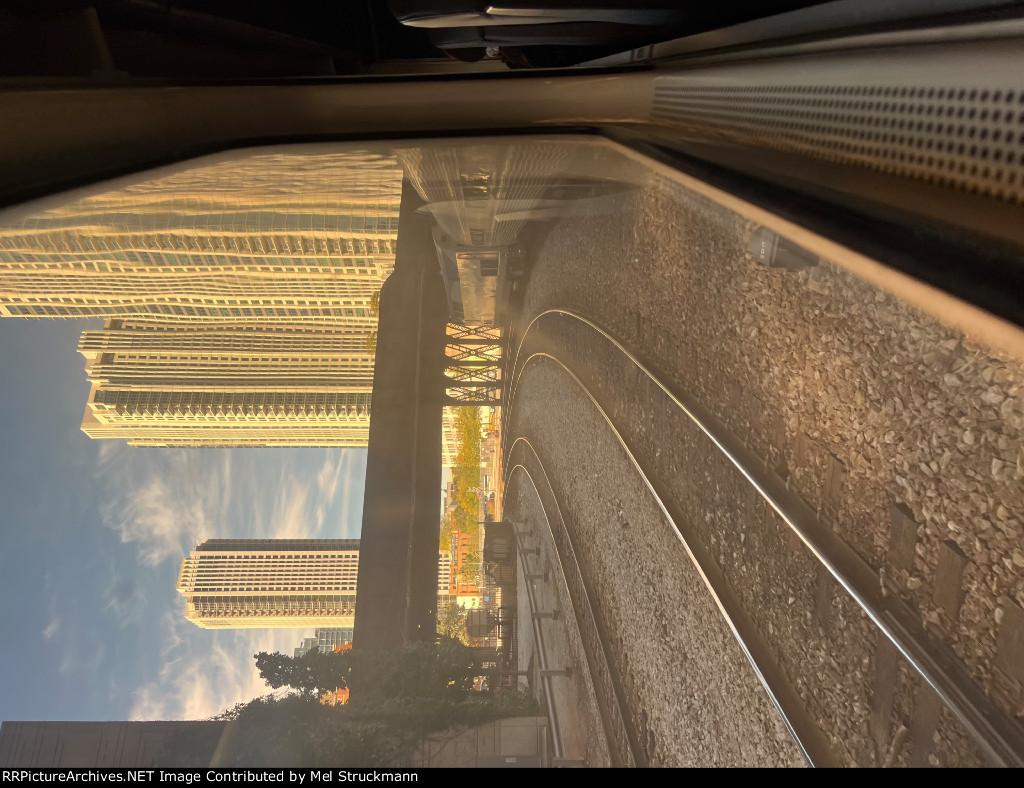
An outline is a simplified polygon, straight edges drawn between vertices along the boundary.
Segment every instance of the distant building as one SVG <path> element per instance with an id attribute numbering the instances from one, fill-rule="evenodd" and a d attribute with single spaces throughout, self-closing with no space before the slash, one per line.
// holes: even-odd
<path id="1" fill-rule="evenodd" d="M 458 442 L 455 418 L 455 409 L 450 406 L 444 406 L 442 413 L 442 467 L 455 467 L 456 459 L 458 452 Z"/>
<path id="2" fill-rule="evenodd" d="M 204 541 L 182 563 L 176 590 L 186 598 L 186 618 L 202 628 L 336 627 L 352 629 L 354 621 L 359 552 L 359 540 L 326 539 L 272 540 L 213 539 Z"/>
<path id="3" fill-rule="evenodd" d="M 473 596 L 480 593 L 480 589 L 475 579 L 466 576 L 465 568 L 469 557 L 472 554 L 479 556 L 479 547 L 480 537 L 475 535 L 472 537 L 454 529 L 449 589 L 449 593 L 453 596 Z"/>
<path id="4" fill-rule="evenodd" d="M 448 602 L 451 592 L 450 588 L 452 572 L 452 562 L 451 553 L 443 549 L 439 554 L 438 567 L 438 581 L 437 585 L 438 593 L 438 611 Z"/>
<path id="5" fill-rule="evenodd" d="M 475 594 L 461 594 L 455 597 L 457 604 L 467 610 L 478 609 L 484 606 L 483 593 L 477 593 Z"/>
<path id="6" fill-rule="evenodd" d="M 315 630 L 314 637 L 316 638 L 318 647 L 323 651 L 334 651 L 340 646 L 346 646 L 352 643 L 354 631 L 352 627 L 334 627 L 324 628 L 322 627 Z"/>
<path id="7" fill-rule="evenodd" d="M 295 648 L 293 652 L 293 658 L 297 659 L 303 656 L 317 646 L 315 638 L 304 638 L 302 641 L 300 646 Z"/>
<path id="8" fill-rule="evenodd" d="M 308 637 L 303 639 L 300 646 L 294 649 L 293 656 L 297 659 L 315 648 L 322 652 L 327 653 L 336 651 L 351 644 L 353 635 L 353 627 L 332 627 L 330 628 L 317 628 L 313 637 Z"/>
<path id="9" fill-rule="evenodd" d="M 299 659 L 314 649 L 318 649 L 321 653 L 336 653 L 346 651 L 352 648 L 352 628 L 321 628 L 316 630 L 316 636 L 311 638 L 304 638 L 301 645 L 294 650 L 292 658 Z M 348 703 L 350 692 L 348 686 L 325 692 L 320 696 L 320 702 L 324 705 L 343 705 Z"/>
<path id="10" fill-rule="evenodd" d="M 81 429 L 92 438 L 125 438 L 130 445 L 172 447 L 367 446 L 375 353 L 367 349 L 365 330 L 315 323 L 302 324 L 254 323 L 246 325 L 132 320 L 109 320 L 103 330 L 84 332 L 78 349 L 87 358 L 86 371 L 92 385 Z"/>
<path id="11" fill-rule="evenodd" d="M 126 438 L 131 445 L 169 447 L 367 446 L 379 292 L 395 265 L 403 172 L 393 157 L 362 152 L 283 152 L 198 161 L 190 168 L 37 213 L 0 227 L 0 315 L 33 318 L 107 317 L 104 330 L 85 332 L 80 347 L 92 386 L 82 428 L 92 438 Z"/>

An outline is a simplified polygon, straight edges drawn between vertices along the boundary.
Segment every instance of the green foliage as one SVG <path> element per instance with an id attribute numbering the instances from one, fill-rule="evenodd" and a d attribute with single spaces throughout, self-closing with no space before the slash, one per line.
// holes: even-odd
<path id="1" fill-rule="evenodd" d="M 311 650 L 301 657 L 295 658 L 279 653 L 270 654 L 263 652 L 254 655 L 261 676 L 274 690 L 286 686 L 304 693 L 324 692 L 347 687 L 351 690 L 353 700 L 362 703 L 402 697 L 438 697 L 461 693 L 471 689 L 473 679 L 479 671 L 471 651 L 455 639 L 445 637 L 438 643 L 411 642 L 403 649 L 388 651 L 368 651 L 352 649 L 340 653 Z"/>
<path id="2" fill-rule="evenodd" d="M 325 692 L 349 686 L 349 674 L 352 666 L 346 656 L 351 652 L 323 653 L 316 649 L 312 649 L 300 658 L 293 658 L 278 652 L 271 654 L 261 652 L 255 655 L 256 664 L 261 676 L 272 688 L 276 689 L 287 686 L 305 693 Z"/>
<path id="3" fill-rule="evenodd" d="M 374 315 L 379 315 L 380 309 L 380 292 L 379 290 L 371 295 L 370 300 L 369 307 Z"/>
<path id="4" fill-rule="evenodd" d="M 387 651 L 362 651 L 355 649 L 350 651 L 352 666 L 348 684 L 352 693 L 350 703 L 365 704 L 400 698 L 426 698 L 459 697 L 472 690 L 473 679 L 481 671 L 470 649 L 453 638 L 443 638 L 439 643 L 411 642 L 402 649 Z"/>
<path id="5" fill-rule="evenodd" d="M 378 332 L 374 331 L 366 337 L 365 344 L 367 352 L 375 354 L 377 345 L 377 333 Z"/>
<path id="6" fill-rule="evenodd" d="M 437 643 L 416 642 L 392 651 L 362 651 L 358 649 L 319 655 L 333 665 L 327 685 L 351 687 L 350 703 L 335 707 L 320 705 L 307 687 L 322 688 L 323 682 L 309 678 L 322 660 L 263 653 L 255 655 L 262 675 L 276 686 L 291 686 L 303 691 L 286 697 L 265 696 L 224 712 L 215 719 L 233 722 L 233 734 L 219 750 L 218 766 L 392 766 L 403 763 L 430 733 L 477 725 L 489 720 L 538 712 L 537 702 L 527 694 L 515 692 L 502 695 L 473 691 L 473 679 L 481 672 L 471 649 L 454 639 L 446 638 Z M 342 671 L 345 683 L 333 684 Z"/>
<path id="7" fill-rule="evenodd" d="M 240 766 L 375 767 L 403 765 L 426 736 L 437 732 L 474 726 L 493 719 L 537 713 L 538 707 L 535 699 L 521 692 L 499 696 L 474 692 L 462 696 L 437 698 L 423 697 L 392 698 L 373 704 L 351 704 L 335 707 L 323 706 L 307 696 L 265 697 L 235 708 L 229 717 L 237 723 L 237 732 L 224 749 L 221 766 Z"/>
<path id="8" fill-rule="evenodd" d="M 454 517 L 452 513 L 446 513 L 441 522 L 440 535 L 440 546 L 442 550 L 450 550 L 454 531 Z"/>
<path id="9" fill-rule="evenodd" d="M 480 440 L 481 420 L 480 409 L 475 407 L 460 407 L 455 410 L 455 421 L 458 449 L 452 475 L 456 490 L 455 497 L 454 523 L 456 528 L 465 534 L 472 537 L 478 533 L 479 503 L 479 496 L 476 491 L 480 482 Z"/>
<path id="10" fill-rule="evenodd" d="M 451 601 L 439 612 L 438 631 L 439 636 L 452 638 L 465 645 L 469 645 L 469 636 L 466 627 L 466 619 L 467 613 L 464 607 L 460 605 L 455 601 Z"/>
<path id="11" fill-rule="evenodd" d="M 475 550 L 471 550 L 466 553 L 460 568 L 459 573 L 459 578 L 468 583 L 475 583 L 481 572 L 481 557 L 479 551 Z"/>

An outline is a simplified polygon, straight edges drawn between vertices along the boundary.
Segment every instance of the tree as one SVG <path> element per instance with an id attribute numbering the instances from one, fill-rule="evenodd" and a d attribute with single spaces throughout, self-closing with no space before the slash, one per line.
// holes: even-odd
<path id="1" fill-rule="evenodd" d="M 380 307 L 380 292 L 379 290 L 371 295 L 370 300 L 369 307 L 374 315 L 379 315 Z"/>
<path id="2" fill-rule="evenodd" d="M 450 512 L 445 514 L 441 521 L 440 534 L 440 540 L 441 549 L 450 549 L 455 526 L 454 515 Z"/>
<path id="3" fill-rule="evenodd" d="M 317 649 L 312 649 L 303 656 L 296 658 L 276 652 L 272 654 L 261 652 L 254 655 L 260 675 L 272 688 L 277 689 L 286 686 L 296 689 L 303 693 L 326 692 L 349 686 L 349 675 L 352 666 L 348 658 L 349 652 L 321 652 Z"/>
<path id="4" fill-rule="evenodd" d="M 497 694 L 470 692 L 458 697 L 430 698 L 418 697 L 394 699 L 362 705 L 324 706 L 308 696 L 264 697 L 239 705 L 218 717 L 235 722 L 237 735 L 226 737 L 218 749 L 218 765 L 228 767 L 329 767 L 333 766 L 374 767 L 403 765 L 426 736 L 437 732 L 462 729 L 493 719 L 538 713 L 537 701 L 524 692 Z M 182 764 L 190 766 L 209 763 L 208 759 L 195 764 Z"/>
<path id="5" fill-rule="evenodd" d="M 262 652 L 254 655 L 261 677 L 273 688 L 289 687 L 309 694 L 344 688 L 351 688 L 353 701 L 366 702 L 366 698 L 431 697 L 470 689 L 477 669 L 472 653 L 463 644 L 446 636 L 437 643 L 413 642 L 400 649 L 378 652 L 353 649 L 343 652 L 321 652 L 315 649 L 298 658 L 289 657 L 278 652 L 273 654 Z"/>
<path id="6" fill-rule="evenodd" d="M 469 550 L 465 555 L 460 567 L 459 576 L 463 582 L 475 584 L 481 572 L 481 558 L 478 550 Z"/>
<path id="7" fill-rule="evenodd" d="M 465 645 L 469 645 L 469 636 L 466 627 L 466 619 L 467 613 L 466 609 L 455 601 L 451 601 L 439 612 L 438 629 L 438 634 L 443 637 L 450 637 Z"/>
<path id="8" fill-rule="evenodd" d="M 437 642 L 415 642 L 398 649 L 379 651 L 352 650 L 338 654 L 312 651 L 297 660 L 278 653 L 255 655 L 262 676 L 273 686 L 316 687 L 338 681 L 337 673 L 319 682 L 309 679 L 310 672 L 322 664 L 344 665 L 347 669 L 344 679 L 352 692 L 349 705 L 322 706 L 310 692 L 285 696 L 265 696 L 222 713 L 217 719 L 235 721 L 237 734 L 218 747 L 219 766 L 336 766 L 340 763 L 362 767 L 398 765 L 431 733 L 471 726 L 492 719 L 536 713 L 539 705 L 526 692 L 495 694 L 473 691 L 473 680 L 481 671 L 471 649 L 454 639 L 444 638 Z"/>
<path id="9" fill-rule="evenodd" d="M 377 652 L 354 649 L 350 652 L 353 662 L 349 678 L 351 693 L 350 703 L 362 704 L 377 703 L 387 700 L 418 698 L 462 698 L 466 692 L 472 691 L 473 680 L 481 671 L 471 649 L 451 637 L 444 637 L 437 643 L 417 641 L 406 644 L 404 648 Z"/>
<path id="10" fill-rule="evenodd" d="M 474 536 L 478 531 L 479 509 L 479 495 L 477 491 L 480 483 L 480 436 L 481 422 L 480 409 L 476 407 L 460 407 L 455 410 L 455 422 L 458 447 L 455 464 L 452 475 L 456 490 L 455 497 L 456 507 L 454 513 L 455 527 L 468 536 Z"/>
<path id="11" fill-rule="evenodd" d="M 377 345 L 377 333 L 378 332 L 374 331 L 366 337 L 365 344 L 367 352 L 375 354 Z"/>

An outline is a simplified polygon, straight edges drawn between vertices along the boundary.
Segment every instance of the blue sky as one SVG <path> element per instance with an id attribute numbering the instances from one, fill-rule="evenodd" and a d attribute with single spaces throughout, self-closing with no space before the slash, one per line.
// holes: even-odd
<path id="1" fill-rule="evenodd" d="M 92 441 L 79 430 L 88 392 L 83 359 L 76 351 L 79 333 L 99 322 L 0 319 L 0 367 L 6 374 L 0 393 L 0 422 L 4 438 L 0 455 L 0 579 L 4 603 L 0 611 L 0 668 L 4 677 L 0 701 L 1 720 L 203 719 L 240 701 L 269 692 L 254 669 L 252 655 L 258 650 L 292 650 L 307 630 L 202 630 L 183 619 L 184 602 L 174 589 L 182 557 L 205 538 L 358 538 L 360 528 L 366 457 L 364 449 L 180 450 L 129 448 L 121 441 Z"/>

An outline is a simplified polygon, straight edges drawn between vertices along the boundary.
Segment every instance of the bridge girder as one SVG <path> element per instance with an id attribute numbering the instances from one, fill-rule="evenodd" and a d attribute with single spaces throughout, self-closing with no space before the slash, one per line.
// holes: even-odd
<path id="1" fill-rule="evenodd" d="M 450 322 L 446 328 L 445 391 L 445 403 L 449 405 L 474 406 L 492 406 L 500 404 L 505 341 L 498 328 L 488 327 L 464 326 Z"/>

